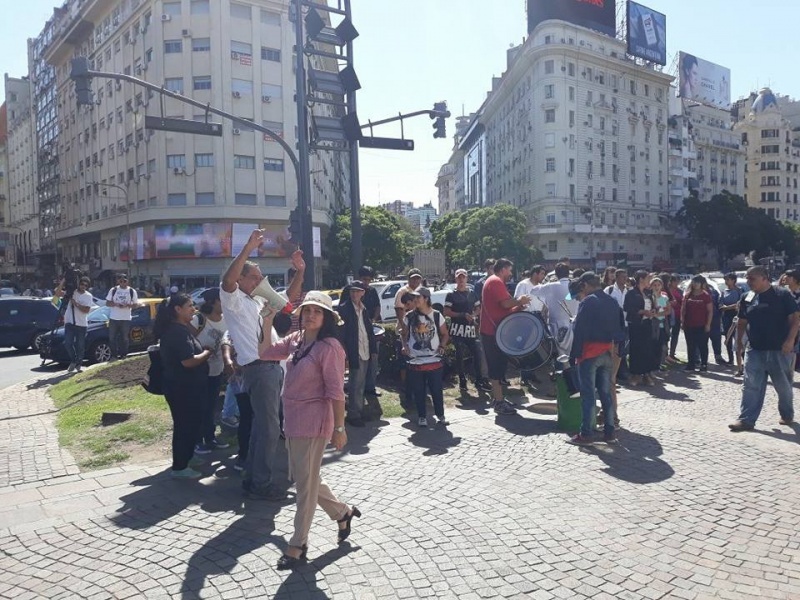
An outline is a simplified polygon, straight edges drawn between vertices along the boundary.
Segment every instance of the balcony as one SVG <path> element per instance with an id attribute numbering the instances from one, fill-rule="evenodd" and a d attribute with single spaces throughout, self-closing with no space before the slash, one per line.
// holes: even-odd
<path id="1" fill-rule="evenodd" d="M 670 196 L 684 197 L 684 192 L 685 191 L 683 186 L 672 186 L 669 190 Z"/>

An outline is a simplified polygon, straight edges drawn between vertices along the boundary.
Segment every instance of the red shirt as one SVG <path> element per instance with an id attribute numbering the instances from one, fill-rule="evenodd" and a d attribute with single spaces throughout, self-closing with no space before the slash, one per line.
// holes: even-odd
<path id="1" fill-rule="evenodd" d="M 482 293 L 480 317 L 480 334 L 494 335 L 496 331 L 497 326 L 504 317 L 516 310 L 513 308 L 503 308 L 500 303 L 505 300 L 511 297 L 504 281 L 495 275 L 491 275 L 486 281 L 483 287 Z"/>
<path id="2" fill-rule="evenodd" d="M 708 321 L 708 308 L 712 303 L 711 295 L 707 291 L 702 291 L 701 294 L 695 296 L 688 292 L 683 297 L 684 312 L 683 325 L 687 327 L 704 327 Z"/>
<path id="3" fill-rule="evenodd" d="M 577 363 L 597 357 L 607 352 L 610 352 L 612 348 L 612 342 L 584 342 L 583 347 L 582 355 L 577 359 Z"/>

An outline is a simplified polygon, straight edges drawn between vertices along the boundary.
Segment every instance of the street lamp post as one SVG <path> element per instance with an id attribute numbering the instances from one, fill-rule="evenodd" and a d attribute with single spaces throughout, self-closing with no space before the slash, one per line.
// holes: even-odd
<path id="1" fill-rule="evenodd" d="M 126 187 L 116 184 L 93 182 L 92 185 L 107 188 L 113 188 L 119 190 L 123 193 L 125 202 L 126 227 L 127 245 L 126 255 L 127 269 L 128 276 L 132 277 L 131 245 L 130 214 L 130 210 L 128 198 L 128 191 Z"/>

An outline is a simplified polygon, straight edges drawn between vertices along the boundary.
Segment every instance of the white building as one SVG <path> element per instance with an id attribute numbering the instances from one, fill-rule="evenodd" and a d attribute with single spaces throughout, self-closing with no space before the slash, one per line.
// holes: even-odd
<path id="1" fill-rule="evenodd" d="M 32 113 L 31 85 L 28 78 L 13 78 L 5 74 L 5 92 L 7 115 L 7 152 L 7 228 L 10 234 L 11 243 L 9 260 L 15 273 L 30 272 L 35 271 L 35 257 L 39 250 L 39 225 L 36 186 L 35 134 Z"/>
<path id="2" fill-rule="evenodd" d="M 222 271 L 256 225 L 266 229 L 269 241 L 259 259 L 263 271 L 278 283 L 285 278 L 289 213 L 297 204 L 296 174 L 288 157 L 277 143 L 247 127 L 223 121 L 223 136 L 215 137 L 146 130 L 144 124 L 145 114 L 205 121 L 204 111 L 128 84 L 107 79 L 94 79 L 96 107 L 77 107 L 70 75 L 70 58 L 87 55 L 95 70 L 130 74 L 273 129 L 294 148 L 296 133 L 294 30 L 288 14 L 288 0 L 150 0 L 142 1 L 68 0 L 57 17 L 54 39 L 44 48 L 47 61 L 56 67 L 59 102 L 58 154 L 60 158 L 62 210 L 57 231 L 59 254 L 96 276 L 106 276 L 130 266 L 138 287 L 157 281 L 191 288 L 218 283 Z M 346 153 L 316 152 L 311 156 L 313 221 L 325 237 L 330 213 L 344 204 L 349 192 Z M 316 60 L 316 68 L 332 67 Z"/>
<path id="3" fill-rule="evenodd" d="M 524 44 L 509 51 L 507 72 L 494 79 L 491 92 L 477 113 L 459 148 L 464 152 L 464 202 L 467 207 L 508 203 L 525 210 L 536 245 L 549 263 L 567 255 L 575 265 L 590 265 L 595 258 L 598 267 L 625 261 L 630 267 L 648 267 L 668 261 L 669 232 L 667 117 L 670 76 L 626 58 L 624 42 L 564 21 L 547 21 L 538 26 Z"/>

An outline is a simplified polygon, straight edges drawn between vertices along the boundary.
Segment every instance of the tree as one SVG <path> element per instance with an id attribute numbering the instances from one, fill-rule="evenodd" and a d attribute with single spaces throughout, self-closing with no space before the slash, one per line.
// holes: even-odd
<path id="1" fill-rule="evenodd" d="M 513 260 L 520 270 L 542 260 L 542 255 L 532 244 L 532 239 L 527 230 L 527 218 L 521 210 L 510 205 L 502 204 L 491 207 L 476 208 L 465 211 L 450 213 L 431 224 L 432 246 L 445 250 L 448 269 L 463 267 L 479 267 L 486 258 L 496 258 L 505 257 Z"/>
<path id="2" fill-rule="evenodd" d="M 362 210 L 362 243 L 364 264 L 369 265 L 379 271 L 390 272 L 400 271 L 407 263 L 413 247 L 413 235 L 402 222 L 402 218 L 379 207 L 364 206 Z M 329 262 L 325 274 L 325 280 L 331 285 L 344 285 L 347 275 L 351 274 L 351 224 L 350 211 L 348 210 L 334 216 L 332 225 L 328 235 L 324 255 Z"/>

